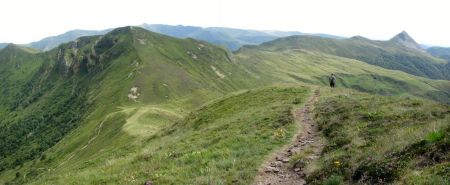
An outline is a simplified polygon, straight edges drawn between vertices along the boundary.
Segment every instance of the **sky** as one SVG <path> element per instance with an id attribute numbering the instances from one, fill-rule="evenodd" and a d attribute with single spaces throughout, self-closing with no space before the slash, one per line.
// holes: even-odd
<path id="1" fill-rule="evenodd" d="M 184 25 L 208 27 L 225 27 L 264 30 L 298 31 L 308 33 L 324 33 L 349 37 L 358 35 L 377 40 L 387 40 L 404 30 L 408 32 L 416 41 L 423 44 L 445 46 L 450 47 L 450 1 L 444 0 L 286 0 L 120 0 L 0 0 L 0 42 L 10 42 L 21 44 L 39 40 L 46 37 L 60 34 L 73 29 L 85 29 L 96 30 L 131 25 L 139 25 L 143 23 L 156 24 Z"/>

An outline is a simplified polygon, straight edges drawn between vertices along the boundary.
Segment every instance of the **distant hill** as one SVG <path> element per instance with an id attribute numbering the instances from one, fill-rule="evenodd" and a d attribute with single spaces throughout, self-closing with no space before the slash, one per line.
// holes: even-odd
<path id="1" fill-rule="evenodd" d="M 178 38 L 192 38 L 205 41 L 226 47 L 233 51 L 238 49 L 243 45 L 255 45 L 282 37 L 294 35 L 305 35 L 305 33 L 290 31 L 265 31 L 251 30 L 217 27 L 202 28 L 202 27 L 187 26 L 177 25 L 177 26 L 158 24 L 143 24 L 139 26 L 148 30 Z M 61 44 L 73 41 L 78 38 L 84 36 L 102 35 L 112 30 L 110 28 L 105 30 L 72 30 L 62 34 L 45 38 L 41 40 L 27 44 L 27 46 L 37 49 L 45 51 L 53 49 Z M 316 35 L 322 37 L 339 39 L 343 37 L 325 34 L 307 34 L 310 35 Z M 7 45 L 6 43 L 0 43 L 0 49 Z"/>
<path id="2" fill-rule="evenodd" d="M 300 49 L 324 53 L 358 60 L 389 69 L 400 70 L 414 75 L 438 79 L 450 79 L 450 64 L 444 60 L 433 56 L 425 52 L 406 32 L 402 32 L 388 41 L 377 41 L 358 36 L 346 39 L 335 39 L 312 36 L 291 36 L 264 43 L 259 46 L 247 46 L 254 47 L 264 50 L 276 51 Z"/>
<path id="3" fill-rule="evenodd" d="M 0 49 L 1 49 L 7 46 L 9 44 L 7 43 L 0 43 Z"/>
<path id="4" fill-rule="evenodd" d="M 307 34 L 299 32 L 293 31 L 271 31 L 251 30 L 239 29 L 220 27 L 210 27 L 204 28 L 200 27 L 184 26 L 180 25 L 176 26 L 156 24 L 144 24 L 140 26 L 152 31 L 180 38 L 192 38 L 209 42 L 215 44 L 222 45 L 232 50 L 237 50 L 243 45 L 256 45 L 265 42 L 273 40 L 277 38 L 295 35 L 315 35 L 323 37 L 332 38 L 342 38 L 340 37 L 331 35 L 323 34 Z"/>
<path id="5" fill-rule="evenodd" d="M 241 46 L 247 44 L 253 45 L 268 41 L 273 40 L 279 37 L 275 34 L 271 34 L 260 31 L 248 30 L 214 27 L 210 28 L 206 28 L 187 26 L 180 26 L 182 25 L 175 26 L 156 24 L 144 24 L 140 26 L 154 32 L 160 33 L 179 38 L 192 38 L 200 40 L 207 41 L 211 43 L 224 46 L 232 50 L 237 50 Z M 293 34 L 299 34 L 301 33 L 294 32 Z"/>
<path id="6" fill-rule="evenodd" d="M 437 57 L 441 58 L 450 62 L 450 48 L 440 47 L 436 47 L 436 46 L 434 47 L 429 47 L 427 50 L 427 52 L 436 57 Z"/>
<path id="7" fill-rule="evenodd" d="M 106 30 L 97 31 L 93 30 L 72 30 L 62 34 L 55 36 L 48 37 L 38 41 L 28 44 L 29 47 L 35 48 L 43 51 L 47 51 L 52 49 L 60 45 L 61 44 L 73 41 L 78 38 L 84 36 L 102 35 L 106 33 L 112 29 L 108 29 Z"/>

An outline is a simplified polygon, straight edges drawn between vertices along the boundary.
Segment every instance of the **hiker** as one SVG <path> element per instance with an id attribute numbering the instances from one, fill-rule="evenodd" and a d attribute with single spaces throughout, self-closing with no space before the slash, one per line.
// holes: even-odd
<path id="1" fill-rule="evenodd" d="M 335 75 L 332 73 L 329 78 L 330 87 L 333 88 L 335 87 L 335 83 L 336 79 Z"/>

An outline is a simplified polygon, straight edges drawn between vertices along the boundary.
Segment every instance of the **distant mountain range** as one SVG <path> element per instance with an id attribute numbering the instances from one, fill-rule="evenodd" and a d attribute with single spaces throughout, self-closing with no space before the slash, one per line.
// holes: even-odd
<path id="1" fill-rule="evenodd" d="M 221 27 L 206 27 L 206 28 L 194 26 L 175 25 L 155 24 L 144 24 L 138 26 L 148 30 L 178 38 L 192 38 L 204 41 L 218 45 L 224 46 L 233 51 L 237 50 L 244 45 L 256 45 L 283 37 L 299 35 L 305 35 L 316 36 L 324 38 L 339 39 L 345 39 L 345 37 L 320 33 L 304 33 L 296 31 L 257 30 L 240 29 Z M 97 30 L 85 30 L 75 29 L 59 35 L 47 37 L 38 41 L 23 45 L 25 46 L 44 51 L 50 50 L 60 45 L 74 40 L 80 37 L 85 36 L 103 35 L 112 30 L 113 29 Z M 414 49 L 423 50 L 429 52 L 434 56 L 442 58 L 440 52 L 446 52 L 443 50 L 450 50 L 449 48 L 439 47 L 435 46 L 431 47 L 426 45 L 417 43 L 404 31 L 390 41 L 400 42 L 404 41 L 408 41 L 401 44 Z M 6 47 L 7 43 L 0 43 L 0 49 Z M 444 54 L 444 59 L 448 60 L 449 57 L 445 58 Z"/>
<path id="2" fill-rule="evenodd" d="M 345 38 L 337 36 L 324 34 L 309 34 L 293 31 L 289 32 L 281 31 L 269 31 L 251 30 L 217 27 L 211 27 L 205 28 L 192 26 L 155 24 L 143 24 L 138 27 L 154 32 L 178 38 L 192 38 L 228 48 L 233 51 L 239 50 L 242 46 L 247 47 L 257 47 L 268 50 L 299 49 L 303 49 L 325 53 L 358 60 L 390 69 L 399 70 L 415 75 L 437 79 L 450 79 L 450 65 L 445 61 L 450 61 L 450 48 L 430 47 L 426 49 L 415 41 L 406 31 L 403 31 L 388 41 L 378 41 L 372 40 L 359 36 L 355 36 L 351 38 Z M 63 43 L 73 41 L 80 37 L 85 36 L 103 35 L 112 30 L 110 29 L 96 31 L 94 30 L 72 30 L 60 35 L 45 38 L 39 41 L 30 43 L 24 46 L 44 51 L 50 50 L 58 46 Z M 0 49 L 8 44 L 0 43 Z"/>
<path id="3" fill-rule="evenodd" d="M 204 41 L 218 45 L 224 46 L 233 51 L 237 50 L 244 45 L 256 45 L 283 37 L 299 35 L 305 35 L 316 36 L 324 38 L 341 39 L 345 39 L 345 37 L 320 33 L 304 33 L 296 31 L 257 30 L 238 29 L 222 27 L 205 27 L 207 28 L 192 26 L 175 25 L 153 24 L 143 24 L 138 26 L 148 30 L 178 38 L 192 38 Z M 61 44 L 69 42 L 83 36 L 103 35 L 112 30 L 113 29 L 97 30 L 85 30 L 75 29 L 59 35 L 47 37 L 38 41 L 32 42 L 23 46 L 34 48 L 39 50 L 46 51 L 53 49 Z M 426 51 L 436 57 L 442 58 L 446 60 L 450 60 L 446 53 L 449 53 L 450 48 L 439 47 L 435 46 L 431 47 L 426 45 L 417 43 L 404 31 L 390 41 L 402 42 L 403 40 L 408 41 L 401 44 L 411 48 Z M 6 47 L 9 43 L 0 43 L 0 49 Z M 410 45 L 404 45 L 410 43 Z M 445 54 L 439 54 L 443 52 Z"/>
<path id="4" fill-rule="evenodd" d="M 310 34 L 293 31 L 268 31 L 250 30 L 219 27 L 211 27 L 205 28 L 201 27 L 177 25 L 176 26 L 160 24 L 143 24 L 139 26 L 147 30 L 179 38 L 193 38 L 199 40 L 206 41 L 218 45 L 224 46 L 233 51 L 237 50 L 244 45 L 254 45 L 273 40 L 277 38 L 295 35 L 314 35 L 322 37 L 339 39 L 344 37 L 342 37 L 326 34 Z M 102 35 L 112 30 L 110 28 L 105 30 L 72 30 L 60 35 L 48 37 L 38 41 L 27 44 L 25 46 L 45 51 L 51 50 L 59 45 L 76 39 L 83 36 Z M 6 47 L 7 43 L 0 43 L 0 48 Z"/>
<path id="5" fill-rule="evenodd" d="M 374 65 L 380 66 L 388 69 L 399 70 L 415 75 L 436 79 L 450 79 L 450 64 L 441 58 L 445 56 L 444 54 L 439 58 L 434 57 L 414 41 L 407 33 L 403 31 L 388 41 L 377 41 L 358 36 L 346 39 L 336 39 L 313 36 L 293 36 L 276 39 L 276 40 L 264 43 L 259 46 L 243 46 L 252 48 L 255 47 L 266 50 L 276 51 L 289 50 L 305 50 L 319 52 L 362 61 Z M 429 51 L 436 51 L 432 47 Z M 438 51 L 434 53 L 437 55 Z"/>
<path id="6" fill-rule="evenodd" d="M 255 45 L 270 41 L 278 38 L 283 37 L 295 35 L 315 35 L 328 38 L 344 38 L 342 37 L 325 34 L 309 34 L 293 31 L 270 31 L 250 30 L 229 28 L 219 27 L 210 27 L 206 28 L 187 26 L 174 26 L 159 24 L 144 24 L 140 26 L 151 31 L 179 38 L 192 38 L 209 42 L 215 44 L 225 46 L 233 51 L 238 50 L 241 46 L 246 45 Z"/>
<path id="7" fill-rule="evenodd" d="M 43 39 L 42 40 L 30 43 L 28 46 L 33 48 L 45 51 L 47 51 L 56 47 L 63 43 L 67 43 L 68 42 L 73 41 L 78 38 L 84 36 L 103 35 L 110 31 L 111 31 L 111 29 L 108 29 L 99 31 L 91 30 L 72 30 L 60 35 L 48 37 Z"/>

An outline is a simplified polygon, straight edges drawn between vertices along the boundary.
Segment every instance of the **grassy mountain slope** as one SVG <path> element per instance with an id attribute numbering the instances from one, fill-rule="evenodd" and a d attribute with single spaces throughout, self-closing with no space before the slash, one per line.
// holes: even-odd
<path id="1" fill-rule="evenodd" d="M 70 183 L 93 184 L 139 184 L 151 178 L 157 184 L 249 184 L 266 155 L 274 149 L 290 141 L 292 135 L 297 128 L 293 122 L 291 108 L 297 104 L 302 103 L 309 92 L 308 88 L 273 87 L 242 92 L 216 101 L 211 102 L 181 119 L 167 112 L 166 117 L 172 117 L 175 121 L 160 125 L 154 119 L 155 112 L 148 112 L 138 116 L 139 110 L 128 112 L 118 112 L 111 115 L 104 123 L 104 130 L 101 131 L 96 140 L 91 143 L 84 152 L 76 153 L 73 160 L 64 160 L 64 164 L 52 155 L 58 153 L 49 153 L 47 159 L 43 161 L 40 167 L 46 172 L 32 180 L 33 184 L 49 184 Z M 135 131 L 128 130 L 126 124 L 144 124 L 160 131 L 148 134 L 144 138 Z M 105 147 L 111 143 L 114 139 L 114 146 Z M 87 152 L 97 153 L 93 155 L 82 154 Z M 134 119 L 138 122 L 130 123 Z"/>
<path id="2" fill-rule="evenodd" d="M 8 169 L 23 164 L 23 162 L 39 157 L 41 153 L 53 145 L 78 124 L 81 119 L 82 119 L 85 105 L 84 100 L 84 90 L 86 86 L 82 84 L 77 80 L 73 78 L 64 78 L 60 76 L 57 67 L 57 61 L 41 53 L 30 53 L 28 48 L 27 50 L 17 46 L 11 45 L 0 51 L 0 57 L 2 65 L 2 83 L 0 89 L 4 95 L 0 100 L 0 115 L 2 118 L 0 122 L 1 131 L 0 135 L 1 155 L 0 162 L 1 170 Z"/>
<path id="3" fill-rule="evenodd" d="M 448 170 L 450 158 L 449 151 L 450 107 L 422 100 L 407 98 L 383 97 L 357 93 L 353 91 L 332 89 L 332 91 L 322 91 L 323 95 L 315 110 L 316 120 L 326 140 L 320 159 L 308 167 L 311 171 L 307 181 L 312 184 L 339 184 L 343 182 L 347 184 L 445 184 L 449 182 Z"/>
<path id="4" fill-rule="evenodd" d="M 43 156 L 42 152 L 58 143 L 66 143 L 56 148 L 57 152 L 61 152 L 60 157 L 69 157 L 73 153 L 83 153 L 79 151 L 93 136 L 89 134 L 100 128 L 109 118 L 115 116 L 120 106 L 160 104 L 173 101 L 172 107 L 176 107 L 176 111 L 198 106 L 213 98 L 246 86 L 250 87 L 259 84 L 256 80 L 252 82 L 251 78 L 243 78 L 245 71 L 230 60 L 227 51 L 211 45 L 189 39 L 185 40 L 177 39 L 154 33 L 135 27 L 117 28 L 105 36 L 84 37 L 44 53 L 29 53 L 20 48 L 6 47 L 0 54 L 5 72 L 3 78 L 8 83 L 2 83 L 2 91 L 8 96 L 2 97 L 2 111 L 1 134 L 2 156 L 1 161 L 3 170 L 22 165 L 25 161 Z M 151 111 L 157 110 L 154 116 L 164 118 L 165 109 L 155 106 Z M 74 134 L 75 140 L 59 141 L 75 128 Z M 111 147 L 115 144 L 109 143 L 102 146 Z M 23 174 L 36 174 L 35 170 Z M 87 156 L 96 154 L 88 152 Z M 27 69 L 25 74 L 21 69 Z"/>
<path id="5" fill-rule="evenodd" d="M 450 103 L 450 82 L 445 80 L 432 80 L 411 75 L 403 72 L 386 69 L 355 60 L 338 57 L 321 53 L 302 50 L 268 51 L 255 48 L 243 48 L 236 55 L 237 60 L 241 60 L 243 65 L 245 65 L 249 72 L 261 78 L 261 81 L 271 81 L 291 83 L 296 82 L 323 85 L 327 85 L 329 73 L 336 73 L 338 86 L 350 88 L 365 92 L 369 92 L 384 95 L 393 95 L 408 96 L 412 95 L 420 97 L 427 98 L 443 103 Z"/>
<path id="6" fill-rule="evenodd" d="M 30 49 L 25 48 L 15 45 L 11 44 L 7 46 L 7 47 L 0 51 L 0 62 L 1 60 L 0 69 L 0 79 L 2 82 L 2 86 L 0 87 L 2 91 L 2 95 L 0 98 L 0 102 L 5 102 L 7 98 L 12 98 L 14 95 L 19 93 L 18 89 L 29 81 L 30 81 L 32 76 L 43 62 L 41 56 L 33 54 Z"/>
<path id="7" fill-rule="evenodd" d="M 273 51 L 278 51 L 296 49 L 301 49 L 319 52 L 358 60 L 389 69 L 400 70 L 414 75 L 432 78 L 435 79 L 450 79 L 449 65 L 447 61 L 431 56 L 424 51 L 420 51 L 407 47 L 402 44 L 398 43 L 395 39 L 390 41 L 374 41 L 359 36 L 346 39 L 334 39 L 311 36 L 290 36 L 292 37 L 281 38 L 270 42 L 264 43 L 260 46 L 256 46 L 261 49 Z"/>

